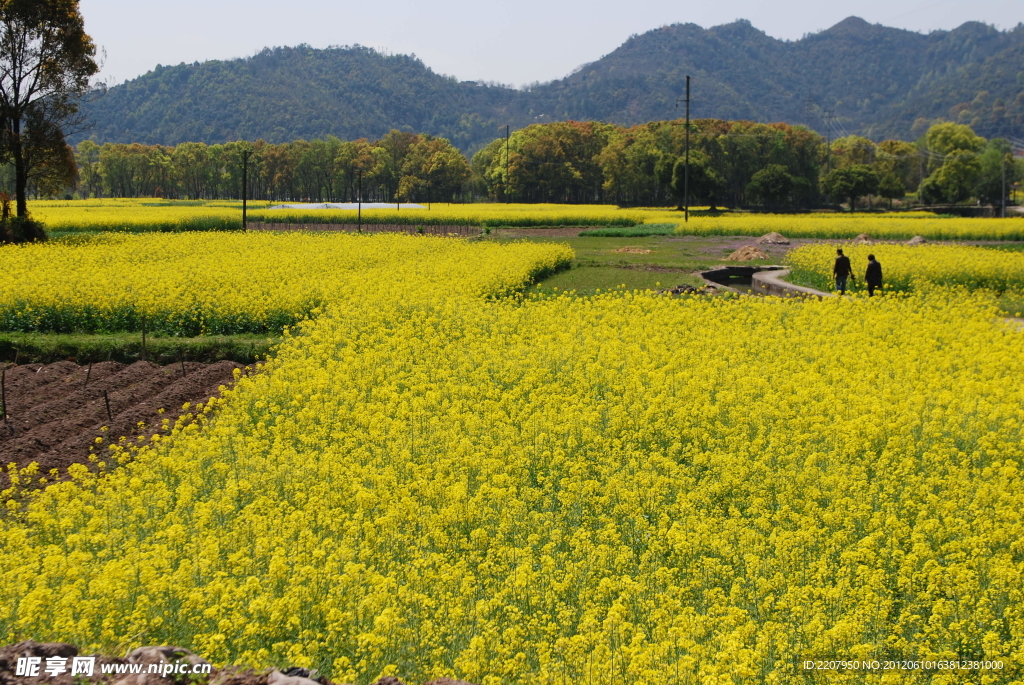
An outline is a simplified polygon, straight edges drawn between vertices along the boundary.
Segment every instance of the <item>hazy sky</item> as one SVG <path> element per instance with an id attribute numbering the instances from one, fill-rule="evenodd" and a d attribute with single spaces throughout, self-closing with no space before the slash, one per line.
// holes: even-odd
<path id="1" fill-rule="evenodd" d="M 791 40 L 829 27 L 853 14 L 871 22 L 925 32 L 953 28 L 969 20 L 981 21 L 1006 30 L 1024 21 L 1024 3 L 1020 0 L 873 0 L 823 2 L 819 0 L 729 0 L 684 2 L 670 0 L 586 1 L 560 0 L 390 0 L 386 2 L 311 0 L 180 0 L 170 4 L 153 0 L 80 0 L 88 34 L 107 52 L 103 76 L 120 83 L 151 70 L 156 65 L 250 56 L 264 47 L 306 43 L 315 47 L 360 44 L 394 53 L 414 53 L 436 72 L 468 80 L 485 80 L 517 85 L 560 78 L 579 65 L 596 60 L 622 43 L 629 36 L 668 24 L 693 22 L 706 28 L 743 18 L 773 37 Z"/>

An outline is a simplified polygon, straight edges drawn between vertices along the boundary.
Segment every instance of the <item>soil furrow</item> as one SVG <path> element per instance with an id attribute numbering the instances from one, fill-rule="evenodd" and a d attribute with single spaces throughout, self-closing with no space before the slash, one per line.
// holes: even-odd
<path id="1" fill-rule="evenodd" d="M 205 402 L 218 394 L 221 386 L 230 386 L 234 381 L 233 372 L 242 365 L 227 360 L 210 364 L 186 362 L 184 375 L 180 362 L 165 367 L 142 361 L 126 366 L 112 362 L 94 364 L 91 372 L 70 362 L 60 362 L 49 366 L 29 365 L 7 369 L 7 387 L 12 419 L 0 423 L 0 464 L 16 463 L 20 468 L 36 461 L 41 477 L 56 468 L 62 476 L 72 463 L 86 463 L 96 438 L 103 437 L 104 446 L 124 435 L 133 441 L 142 431 L 138 423 L 144 423 L 146 436 L 161 431 L 162 419 L 177 420 L 183 404 Z M 112 419 L 108 416 L 104 392 L 109 400 Z M 7 486 L 5 477 L 0 479 L 0 488 Z M 101 448 L 96 453 L 105 455 L 108 450 Z M 87 372 L 89 376 L 88 387 L 84 383 Z M 31 376 L 43 376 L 38 381 Z"/>
<path id="2" fill-rule="evenodd" d="M 96 398 L 101 398 L 105 388 L 101 381 L 106 381 L 108 388 L 111 377 L 116 377 L 126 366 L 113 362 L 105 362 L 94 366 L 90 373 L 87 368 L 78 373 L 69 374 L 53 383 L 33 388 L 31 392 L 24 392 L 20 389 L 8 390 L 7 395 L 9 406 L 8 417 L 16 426 L 17 434 L 22 435 L 41 425 L 46 424 L 76 411 L 83 405 Z M 0 441 L 11 439 L 10 435 L 0 430 Z M 86 373 L 89 377 L 89 385 L 85 385 Z M 132 377 L 128 376 L 124 382 L 132 382 Z"/>
<path id="3" fill-rule="evenodd" d="M 27 397 L 38 388 L 49 385 L 72 373 L 79 368 L 75 363 L 67 361 L 63 361 L 48 365 L 34 364 L 21 365 L 12 367 L 8 366 L 5 370 L 4 379 L 9 403 L 14 397 L 21 396 Z"/>

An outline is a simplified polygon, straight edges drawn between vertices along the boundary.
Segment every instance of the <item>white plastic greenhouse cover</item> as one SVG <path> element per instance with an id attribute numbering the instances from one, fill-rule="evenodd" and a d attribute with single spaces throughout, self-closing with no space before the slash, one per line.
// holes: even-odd
<path id="1" fill-rule="evenodd" d="M 268 209 L 300 209 L 304 210 L 327 209 L 354 210 L 358 209 L 360 205 L 356 203 L 303 203 L 301 204 L 283 204 L 272 206 Z M 364 209 L 395 209 L 400 211 L 402 209 L 427 209 L 423 205 L 415 204 L 369 203 L 362 203 L 361 207 Z"/>

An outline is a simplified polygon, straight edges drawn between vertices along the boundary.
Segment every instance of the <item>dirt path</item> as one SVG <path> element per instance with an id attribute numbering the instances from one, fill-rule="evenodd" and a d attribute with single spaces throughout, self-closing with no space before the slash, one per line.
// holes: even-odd
<path id="1" fill-rule="evenodd" d="M 147 434 L 155 433 L 164 418 L 176 419 L 184 402 L 199 403 L 217 395 L 221 386 L 233 383 L 233 370 L 242 366 L 229 360 L 208 364 L 190 362 L 163 366 L 143 361 L 128 365 L 113 362 L 103 362 L 87 367 L 66 361 L 47 365 L 33 364 L 6 367 L 3 372 L 3 388 L 7 403 L 7 420 L 0 420 L 0 464 L 16 463 L 20 468 L 37 461 L 42 476 L 55 467 L 62 472 L 72 463 L 87 463 L 90 447 L 98 435 L 108 439 L 140 434 L 139 421 L 147 425 Z"/>

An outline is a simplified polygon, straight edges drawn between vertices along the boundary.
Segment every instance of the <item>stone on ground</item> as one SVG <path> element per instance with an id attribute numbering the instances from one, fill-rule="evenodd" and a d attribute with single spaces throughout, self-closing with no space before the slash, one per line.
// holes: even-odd
<path id="1" fill-rule="evenodd" d="M 297 675 L 287 675 L 276 669 L 269 673 L 267 680 L 268 685 L 321 685 L 318 682 L 310 678 Z"/>

